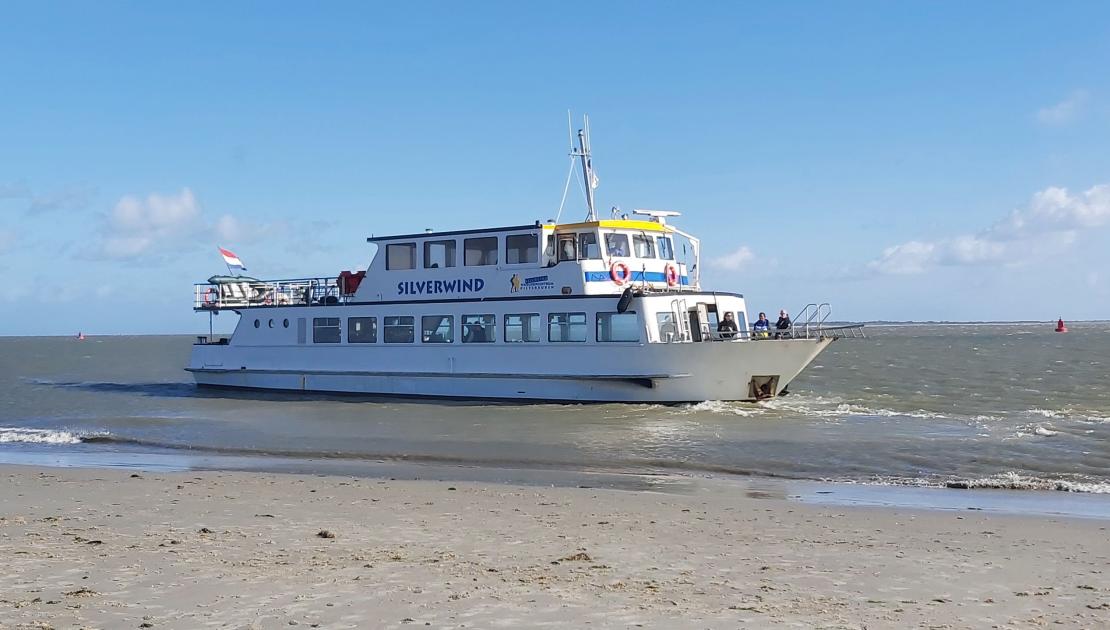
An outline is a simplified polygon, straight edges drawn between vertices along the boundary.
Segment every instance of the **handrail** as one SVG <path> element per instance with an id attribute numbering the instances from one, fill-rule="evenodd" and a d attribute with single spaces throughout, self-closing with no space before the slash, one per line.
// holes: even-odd
<path id="1" fill-rule="evenodd" d="M 247 279 L 235 281 L 200 283 L 194 284 L 194 310 L 216 311 L 226 309 L 296 304 L 315 305 L 337 304 L 347 302 L 353 295 L 341 293 L 337 278 L 305 278 L 270 281 Z"/>

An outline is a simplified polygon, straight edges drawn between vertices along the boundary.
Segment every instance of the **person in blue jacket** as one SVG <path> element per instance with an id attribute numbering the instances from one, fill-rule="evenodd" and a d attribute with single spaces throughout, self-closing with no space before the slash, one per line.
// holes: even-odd
<path id="1" fill-rule="evenodd" d="M 753 325 L 753 333 L 756 338 L 765 338 L 769 336 L 770 324 L 769 320 L 764 312 L 760 312 L 758 320 Z"/>

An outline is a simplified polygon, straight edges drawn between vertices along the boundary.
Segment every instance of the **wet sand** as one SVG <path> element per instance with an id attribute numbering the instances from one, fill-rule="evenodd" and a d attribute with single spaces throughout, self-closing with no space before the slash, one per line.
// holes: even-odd
<path id="1" fill-rule="evenodd" d="M 468 482 L 403 481 L 282 474 L 201 472 L 163 473 L 0 466 L 0 628 L 154 628 L 243 627 L 398 628 L 584 627 L 727 628 L 743 627 L 942 628 L 1110 627 L 1110 522 L 1096 519 L 883 508 L 807 505 L 775 498 L 759 499 L 717 490 L 685 495 L 576 488 L 542 488 Z"/>

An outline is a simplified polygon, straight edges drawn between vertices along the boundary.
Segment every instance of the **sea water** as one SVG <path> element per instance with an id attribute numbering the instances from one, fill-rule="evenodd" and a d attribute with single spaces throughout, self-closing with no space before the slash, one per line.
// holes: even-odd
<path id="1" fill-rule="evenodd" d="M 421 469 L 456 478 L 498 478 L 535 483 L 560 483 L 590 475 L 659 479 L 691 477 L 817 480 L 858 484 L 1110 492 L 1110 323 L 1077 323 L 1065 334 L 1055 334 L 1051 324 L 909 325 L 867 327 L 868 338 L 838 340 L 790 386 L 786 396 L 760 403 L 706 402 L 681 406 L 604 404 L 566 405 L 467 404 L 197 389 L 185 371 L 192 336 L 125 336 L 77 338 L 0 338 L 0 462 L 164 468 L 239 468 L 420 476 Z"/>

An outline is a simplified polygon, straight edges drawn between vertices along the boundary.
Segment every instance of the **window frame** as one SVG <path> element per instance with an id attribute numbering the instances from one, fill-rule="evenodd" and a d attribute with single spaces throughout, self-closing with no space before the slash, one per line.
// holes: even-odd
<path id="1" fill-rule="evenodd" d="M 516 233 L 505 235 L 505 265 L 535 265 L 539 263 L 540 255 L 540 241 L 539 236 L 534 233 Z M 524 248 L 510 246 L 510 239 L 517 240 L 521 240 L 526 237 L 529 242 L 529 246 Z M 532 252 L 532 260 L 519 260 L 519 252 Z M 518 260 L 514 263 L 510 258 L 510 252 L 518 252 Z"/>
<path id="2" fill-rule="evenodd" d="M 658 256 L 659 259 L 672 261 L 676 260 L 675 255 L 673 238 L 665 235 L 663 236 L 657 236 L 656 241 Z M 668 254 L 667 256 L 663 256 L 663 250 L 666 249 Z"/>
<path id="3" fill-rule="evenodd" d="M 605 253 L 611 258 L 615 257 L 624 258 L 630 257 L 631 251 L 630 242 L 626 233 L 610 232 L 605 234 Z M 617 254 L 613 252 L 612 241 L 617 240 L 618 239 L 622 240 L 625 250 L 625 254 Z"/>
<path id="4" fill-rule="evenodd" d="M 464 266 L 472 267 L 481 266 L 493 266 L 497 265 L 500 259 L 500 239 L 496 236 L 482 236 L 463 239 L 463 260 Z M 494 256 L 492 261 L 485 260 L 491 250 L 487 248 L 473 251 L 481 251 L 483 262 L 473 263 L 468 262 L 468 253 L 471 249 L 470 243 L 478 241 L 491 241 L 493 244 L 493 252 Z"/>
<path id="5" fill-rule="evenodd" d="M 342 319 L 338 317 L 314 317 L 312 321 L 312 344 L 337 344 L 342 342 Z M 331 340 L 325 339 L 321 341 L 319 332 L 326 329 L 334 329 L 335 333 L 335 339 Z M 335 325 L 319 322 L 327 322 L 334 321 Z"/>
<path id="6" fill-rule="evenodd" d="M 584 343 L 588 341 L 588 330 L 586 312 L 553 312 L 548 314 L 548 343 Z M 552 339 L 552 326 L 560 326 L 564 327 L 567 333 L 571 332 L 575 326 L 581 326 L 582 334 L 582 339 Z M 557 316 L 566 316 L 566 322 L 561 324 L 554 321 Z M 579 323 L 572 321 L 572 316 L 581 316 L 581 322 Z M 568 334 L 559 336 L 570 337 L 573 335 Z"/>
<path id="7" fill-rule="evenodd" d="M 442 268 L 452 268 L 457 266 L 458 254 L 458 244 L 456 239 L 437 239 L 424 241 L 423 253 L 424 257 L 423 264 L 423 268 L 427 269 Z M 441 245 L 444 247 L 443 254 L 444 264 L 441 266 L 433 266 L 431 246 Z"/>
<path id="8" fill-rule="evenodd" d="M 452 314 L 421 315 L 421 331 L 420 340 L 422 344 L 436 344 L 438 345 L 454 343 L 454 320 L 455 316 Z M 428 329 L 428 319 L 438 319 L 438 322 L 434 329 Z M 436 340 L 435 338 L 446 325 L 446 337 Z"/>
<path id="9" fill-rule="evenodd" d="M 655 243 L 653 238 L 644 234 L 632 234 L 632 252 L 635 258 L 642 259 L 656 259 Z M 638 248 L 640 244 L 644 245 L 647 249 L 647 253 L 642 256 Z"/>
<path id="10" fill-rule="evenodd" d="M 376 344 L 378 341 L 378 335 L 377 316 L 367 316 L 365 317 L 348 317 L 347 334 L 347 343 L 352 344 Z M 368 323 L 367 329 L 370 331 L 370 340 L 357 339 L 353 326 L 356 323 L 362 324 Z M 362 320 L 369 320 L 365 322 Z"/>
<path id="11" fill-rule="evenodd" d="M 392 271 L 413 270 L 417 268 L 417 260 L 416 241 L 411 242 L 397 243 L 387 243 L 385 251 L 386 271 Z M 401 248 L 401 247 L 410 249 L 411 255 L 411 266 L 407 267 L 394 267 L 392 264 L 392 256 L 391 252 L 393 248 Z"/>
<path id="12" fill-rule="evenodd" d="M 595 338 L 598 343 L 638 343 L 642 341 L 643 333 L 641 329 L 637 312 L 629 310 L 623 313 L 615 312 L 599 312 L 595 313 Z M 635 329 L 636 333 L 636 339 L 603 339 L 601 333 L 601 323 L 603 317 L 608 317 L 609 321 L 608 328 L 609 336 L 612 337 L 613 328 L 612 321 L 613 317 L 624 317 L 631 315 L 636 323 Z"/>
<path id="13" fill-rule="evenodd" d="M 495 314 L 490 314 L 463 314 L 460 319 L 461 325 L 461 341 L 465 344 L 473 344 L 496 343 L 497 318 Z M 483 332 L 483 339 L 473 339 L 467 340 L 467 327 L 477 325 Z M 488 320 L 488 325 L 481 323 L 475 324 L 466 322 L 468 318 L 480 318 Z"/>
<path id="14" fill-rule="evenodd" d="M 539 343 L 542 338 L 542 321 L 540 313 L 508 313 L 503 316 L 503 340 L 507 343 Z M 521 318 L 519 326 L 521 331 L 520 340 L 510 340 L 509 327 L 510 329 L 509 317 L 516 317 Z M 528 327 L 528 319 L 524 318 L 534 318 L 536 323 L 536 330 L 537 334 L 535 339 L 527 339 L 525 333 L 526 328 L 530 331 Z"/>
<path id="15" fill-rule="evenodd" d="M 415 343 L 415 320 L 414 316 L 383 316 L 382 333 L 383 343 L 390 344 L 411 344 Z M 401 329 L 408 328 L 409 333 L 407 341 L 391 341 L 389 337 L 390 330 Z M 390 324 L 389 320 L 396 320 L 401 323 Z M 401 320 L 408 320 L 407 324 Z"/>

